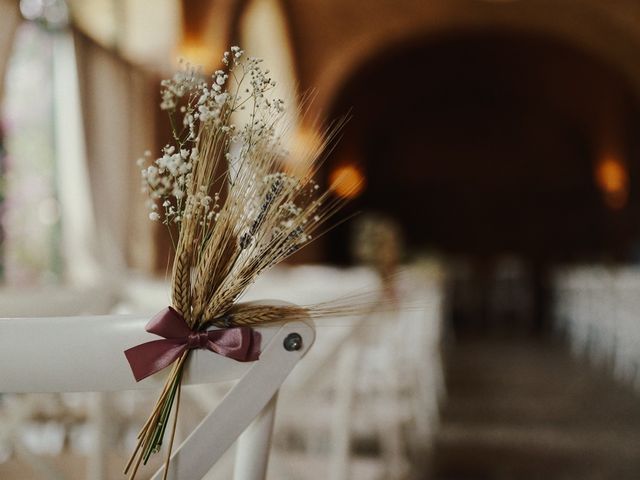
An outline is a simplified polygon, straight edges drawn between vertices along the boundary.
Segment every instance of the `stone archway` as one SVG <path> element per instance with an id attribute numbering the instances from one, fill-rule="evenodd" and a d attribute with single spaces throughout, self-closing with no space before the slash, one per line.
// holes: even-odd
<path id="1" fill-rule="evenodd" d="M 437 0 L 426 2 L 419 0 L 373 1 L 364 9 L 359 2 L 343 2 L 339 0 L 312 0 L 304 3 L 284 1 L 291 22 L 293 39 L 299 65 L 301 90 L 313 89 L 319 93 L 314 107 L 322 114 L 329 112 L 336 97 L 353 74 L 377 57 L 381 51 L 413 42 L 417 39 L 470 31 L 513 31 L 552 38 L 588 52 L 609 62 L 631 79 L 633 88 L 640 92 L 640 63 L 636 61 L 640 46 L 640 4 L 631 0 L 621 0 L 614 3 L 595 0 L 537 0 L 533 1 L 457 0 Z"/>
<path id="2" fill-rule="evenodd" d="M 351 205 L 354 210 L 372 210 L 389 214 L 403 225 L 411 249 L 429 248 L 469 262 L 474 272 L 470 281 L 479 303 L 468 317 L 496 319 L 496 314 L 478 314 L 478 310 L 489 310 L 494 280 L 504 262 L 517 258 L 526 285 L 518 295 L 530 295 L 528 302 L 541 312 L 530 318 L 540 318 L 550 303 L 543 290 L 547 266 L 560 262 L 605 259 L 627 260 L 633 257 L 640 239 L 640 187 L 640 147 L 632 132 L 640 125 L 640 100 L 630 77 L 596 55 L 552 37 L 505 30 L 495 32 L 480 30 L 430 37 L 385 50 L 351 77 L 335 100 L 331 113 L 332 117 L 351 108 L 354 117 L 344 131 L 343 140 L 329 160 L 328 167 L 350 162 L 360 164 L 367 177 L 367 191 Z M 628 171 L 630 187 L 625 205 L 615 210 L 604 202 L 593 172 L 604 154 L 617 156 Z M 336 230 L 329 242 L 333 260 L 347 261 L 348 229 Z M 396 77 L 387 73 L 395 70 L 402 72 Z"/>
<path id="3" fill-rule="evenodd" d="M 632 183 L 639 182 L 635 175 L 639 160 L 633 129 L 640 120 L 640 104 L 631 80 L 612 66 L 588 53 L 552 38 L 506 30 L 498 33 L 478 31 L 431 38 L 387 49 L 352 76 L 332 105 L 331 117 L 352 109 L 353 117 L 331 161 L 340 162 L 348 157 L 365 164 L 369 187 L 360 204 L 386 211 L 384 203 L 398 205 L 393 214 L 410 225 L 411 202 L 422 197 L 422 211 L 428 224 L 437 226 L 427 235 L 426 230 L 407 225 L 419 239 L 431 238 L 437 247 L 463 252 L 469 237 L 474 237 L 480 251 L 499 249 L 525 251 L 538 256 L 555 249 L 561 258 L 569 258 L 577 245 L 583 254 L 606 251 L 613 253 L 631 247 L 639 233 L 627 225 L 638 213 L 638 201 L 633 187 L 624 209 L 612 213 L 602 201 L 594 177 L 595 163 L 608 152 L 619 156 L 629 169 Z M 445 216 L 452 211 L 459 212 L 457 223 Z M 504 216 L 509 216 L 514 223 L 504 230 Z M 402 76 L 388 75 L 393 68 L 401 70 Z M 571 219 L 572 231 L 568 231 L 565 218 Z M 438 205 L 437 212 L 429 210 L 429 205 Z M 565 233 L 551 235 L 554 230 Z"/>

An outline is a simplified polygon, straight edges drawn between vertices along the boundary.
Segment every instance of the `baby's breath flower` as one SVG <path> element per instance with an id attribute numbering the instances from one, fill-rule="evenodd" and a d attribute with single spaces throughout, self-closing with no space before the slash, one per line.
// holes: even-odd
<path id="1" fill-rule="evenodd" d="M 216 70 L 207 82 L 199 69 L 181 60 L 183 68 L 170 78 L 161 82 L 161 108 L 167 111 L 175 128 L 173 132 L 174 141 L 163 148 L 159 157 L 153 160 L 149 151 L 137 163 L 141 170 L 142 188 L 154 205 L 149 207 L 150 217 L 154 222 L 164 217 L 164 222 L 180 222 L 195 215 L 204 227 L 216 221 L 221 210 L 219 193 L 209 194 L 209 186 L 202 186 L 193 193 L 192 184 L 193 163 L 199 161 L 198 143 L 203 125 L 216 130 L 221 134 L 226 146 L 221 153 L 231 165 L 240 165 L 253 149 L 267 149 L 275 155 L 284 156 L 286 152 L 281 138 L 276 132 L 276 119 L 285 111 L 285 101 L 272 97 L 270 93 L 276 83 L 269 75 L 270 70 L 262 68 L 262 59 L 244 56 L 244 51 L 239 46 L 232 46 L 223 56 L 224 69 Z M 268 173 L 261 178 L 249 179 L 247 191 L 241 194 L 247 197 L 246 211 L 239 213 L 248 223 L 244 243 L 248 248 L 265 215 L 273 208 L 283 223 L 277 230 L 298 242 L 305 236 L 300 232 L 293 234 L 296 225 L 308 223 L 302 216 L 305 206 L 279 198 L 282 191 L 299 192 L 301 187 L 297 180 L 283 173 Z M 238 127 L 230 122 L 231 116 L 236 111 L 244 110 L 248 105 L 252 113 L 249 121 Z M 264 192 L 261 199 L 251 192 Z M 309 183 L 309 189 L 318 189 L 317 185 Z M 164 208 L 158 213 L 156 202 Z"/>

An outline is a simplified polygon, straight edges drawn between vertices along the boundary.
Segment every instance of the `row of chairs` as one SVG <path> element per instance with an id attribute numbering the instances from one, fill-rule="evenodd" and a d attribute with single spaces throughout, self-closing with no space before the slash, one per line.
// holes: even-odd
<path id="1" fill-rule="evenodd" d="M 297 452 L 302 458 L 315 459 L 318 467 L 314 476 L 280 468 L 281 475 L 273 478 L 330 478 L 340 480 L 351 478 L 375 478 L 394 479 L 405 478 L 410 473 L 412 460 L 429 450 L 437 423 L 439 402 L 444 391 L 439 349 L 441 310 L 441 295 L 438 276 L 415 267 L 394 279 L 397 304 L 382 294 L 378 307 L 359 317 L 317 323 L 316 343 L 309 355 L 283 386 L 276 426 L 276 452 Z M 332 268 L 310 274 L 304 270 L 291 272 L 292 277 L 316 277 L 319 284 L 329 286 L 336 273 Z M 347 275 L 359 276 L 351 285 L 373 285 L 376 280 L 370 271 L 355 271 Z M 348 285 L 336 285 L 326 290 L 327 297 L 336 297 L 339 291 L 349 291 Z M 303 439 L 301 448 L 296 448 L 291 439 Z M 293 465 L 284 460 L 281 465 Z M 302 460 L 298 468 L 305 468 Z"/>
<path id="2" fill-rule="evenodd" d="M 595 266 L 587 266 L 559 269 L 554 276 L 555 308 L 556 324 L 560 334 L 567 338 L 575 355 L 588 358 L 596 365 L 611 370 L 618 379 L 640 390 L 640 322 L 638 316 L 640 304 L 640 269 L 632 267 L 611 267 Z"/>

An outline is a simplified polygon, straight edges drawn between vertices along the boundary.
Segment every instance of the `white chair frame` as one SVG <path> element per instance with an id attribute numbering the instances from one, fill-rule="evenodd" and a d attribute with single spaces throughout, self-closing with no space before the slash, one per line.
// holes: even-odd
<path id="1" fill-rule="evenodd" d="M 311 320 L 255 327 L 262 336 L 261 360 L 250 363 L 241 363 L 207 351 L 196 350 L 192 352 L 185 371 L 184 384 L 211 383 L 238 380 L 216 408 L 208 414 L 172 455 L 168 475 L 172 479 L 202 479 L 228 448 L 238 439 L 234 479 L 239 480 L 263 480 L 266 474 L 277 393 L 284 380 L 315 341 L 315 329 Z M 163 371 L 136 384 L 123 353 L 128 347 L 159 338 L 143 330 L 149 319 L 138 316 L 112 316 L 97 316 L 0 319 L 0 392 L 7 393 L 114 391 L 140 389 L 161 389 L 166 375 Z M 296 333 L 302 340 L 298 350 L 287 350 L 285 340 Z M 159 480 L 163 473 L 162 468 L 151 478 Z"/>

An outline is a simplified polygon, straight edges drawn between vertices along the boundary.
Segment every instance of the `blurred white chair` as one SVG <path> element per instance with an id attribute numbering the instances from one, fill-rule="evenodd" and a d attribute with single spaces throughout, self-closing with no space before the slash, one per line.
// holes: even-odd
<path id="1" fill-rule="evenodd" d="M 291 322 L 255 328 L 262 336 L 261 360 L 251 363 L 241 363 L 209 352 L 193 351 L 184 376 L 185 384 L 238 380 L 216 409 L 212 411 L 173 453 L 169 471 L 169 479 L 195 479 L 204 477 L 211 467 L 240 435 L 236 458 L 235 478 L 239 480 L 263 479 L 266 471 L 277 391 L 285 378 L 314 342 L 315 330 L 309 322 Z M 160 389 L 164 378 L 159 373 L 136 384 L 123 354 L 127 348 L 157 338 L 143 330 L 148 318 L 133 316 L 90 316 L 80 317 L 0 319 L 0 392 L 37 392 L 112 391 L 135 389 Z M 286 339 L 296 334 L 302 338 L 298 349 L 287 349 Z M 157 480 L 163 474 L 160 470 L 153 478 Z"/>
<path id="2" fill-rule="evenodd" d="M 370 312 L 360 317 L 329 319 L 318 323 L 316 345 L 304 363 L 294 371 L 283 387 L 280 398 L 274 467 L 278 467 L 276 478 L 329 478 L 336 480 L 351 478 L 402 478 L 407 475 L 409 451 L 416 445 L 427 449 L 437 424 L 439 401 L 445 391 L 439 350 L 442 298 L 439 281 L 413 267 L 398 278 L 400 307 L 396 310 L 387 305 L 371 305 Z M 333 299 L 364 284 L 375 285 L 378 280 L 370 270 L 345 270 L 304 267 L 287 275 L 288 295 L 300 284 L 313 285 L 322 283 L 322 293 Z M 353 448 L 356 438 L 377 446 L 378 457 L 359 456 Z M 312 295 L 307 301 L 322 301 Z M 307 275 L 304 283 L 297 275 Z M 270 288 L 276 288 L 276 283 L 270 282 Z"/>
<path id="3" fill-rule="evenodd" d="M 556 308 L 556 321 L 562 325 L 557 329 L 567 337 L 573 353 L 578 356 L 587 358 L 595 365 L 610 370 L 618 380 L 640 389 L 640 324 L 636 321 L 640 305 L 640 271 L 637 267 L 613 268 L 597 265 L 562 268 L 555 276 Z"/>

